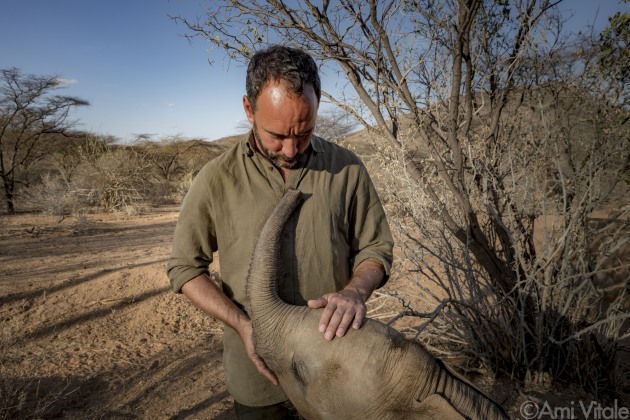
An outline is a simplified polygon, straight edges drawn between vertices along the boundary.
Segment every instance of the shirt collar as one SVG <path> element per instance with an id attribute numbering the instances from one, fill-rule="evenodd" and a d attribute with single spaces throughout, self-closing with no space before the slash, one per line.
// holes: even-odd
<path id="1" fill-rule="evenodd" d="M 249 134 L 247 136 L 243 136 L 242 140 L 241 141 L 241 154 L 246 154 L 250 157 L 254 156 L 255 152 L 255 150 L 252 145 L 253 141 L 254 141 L 253 136 L 253 132 L 250 130 Z"/>
<path id="2" fill-rule="evenodd" d="M 319 137 L 315 136 L 313 136 L 311 140 L 311 146 L 316 153 L 322 153 L 324 152 L 324 148 L 322 147 L 322 143 L 324 140 Z"/>

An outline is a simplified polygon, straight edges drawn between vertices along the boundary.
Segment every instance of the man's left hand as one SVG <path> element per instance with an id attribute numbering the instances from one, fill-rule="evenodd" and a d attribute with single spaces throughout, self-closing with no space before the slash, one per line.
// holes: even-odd
<path id="1" fill-rule="evenodd" d="M 315 300 L 309 300 L 307 303 L 311 309 L 324 308 L 321 318 L 320 317 L 319 331 L 323 333 L 326 340 L 332 340 L 335 335 L 339 337 L 344 336 L 350 325 L 355 329 L 360 328 L 364 317 L 367 311 L 365 303 L 358 291 L 351 288 L 346 288 L 339 292 L 326 294 L 320 298 Z"/>
<path id="2" fill-rule="evenodd" d="M 335 336 L 343 337 L 351 325 L 353 329 L 360 329 L 367 311 L 365 303 L 373 292 L 381 283 L 385 273 L 381 264 L 367 260 L 362 262 L 357 266 L 349 283 L 344 289 L 338 292 L 325 294 L 321 298 L 307 301 L 308 306 L 313 309 L 324 308 L 319 325 L 319 331 L 323 333 L 326 340 L 332 340 Z"/>

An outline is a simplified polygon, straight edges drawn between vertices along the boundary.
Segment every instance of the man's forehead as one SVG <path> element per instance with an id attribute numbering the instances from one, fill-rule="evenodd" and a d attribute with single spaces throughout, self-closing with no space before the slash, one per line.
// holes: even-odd
<path id="1" fill-rule="evenodd" d="M 285 95 L 294 98 L 312 94 L 315 95 L 315 90 L 312 83 L 306 83 L 303 87 L 302 92 L 297 92 L 291 87 L 290 83 L 285 80 L 281 79 L 270 79 L 262 88 L 260 97 L 264 94 L 269 95 L 273 97 L 277 97 L 279 95 Z"/>
<path id="2" fill-rule="evenodd" d="M 263 91 L 269 96 L 269 98 L 273 104 L 277 104 L 283 101 L 286 97 L 290 95 L 292 97 L 297 97 L 298 95 L 293 93 L 289 91 L 287 87 L 280 84 L 267 85 L 269 86 Z"/>

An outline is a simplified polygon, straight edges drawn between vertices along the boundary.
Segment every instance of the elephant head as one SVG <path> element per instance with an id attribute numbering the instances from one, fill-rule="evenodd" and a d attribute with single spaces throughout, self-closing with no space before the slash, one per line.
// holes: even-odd
<path id="1" fill-rule="evenodd" d="M 420 344 L 407 340 L 395 330 L 374 320 L 367 319 L 359 330 L 350 330 L 343 338 L 326 341 L 318 330 L 321 311 L 283 302 L 278 295 L 276 281 L 282 229 L 301 201 L 301 192 L 290 189 L 280 201 L 263 228 L 253 254 L 247 281 L 247 311 L 252 321 L 254 343 L 257 352 L 277 375 L 281 387 L 301 415 L 308 419 L 398 419 L 433 418 L 508 419 L 501 407 L 468 382 L 450 370 L 439 360 L 430 355 Z"/>

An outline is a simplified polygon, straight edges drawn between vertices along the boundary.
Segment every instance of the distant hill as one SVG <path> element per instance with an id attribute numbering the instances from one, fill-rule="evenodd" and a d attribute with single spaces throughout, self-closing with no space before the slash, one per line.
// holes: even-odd
<path id="1" fill-rule="evenodd" d="M 211 141 L 211 143 L 218 146 L 224 150 L 226 150 L 244 138 L 247 137 L 248 133 L 239 134 L 223 137 Z"/>

